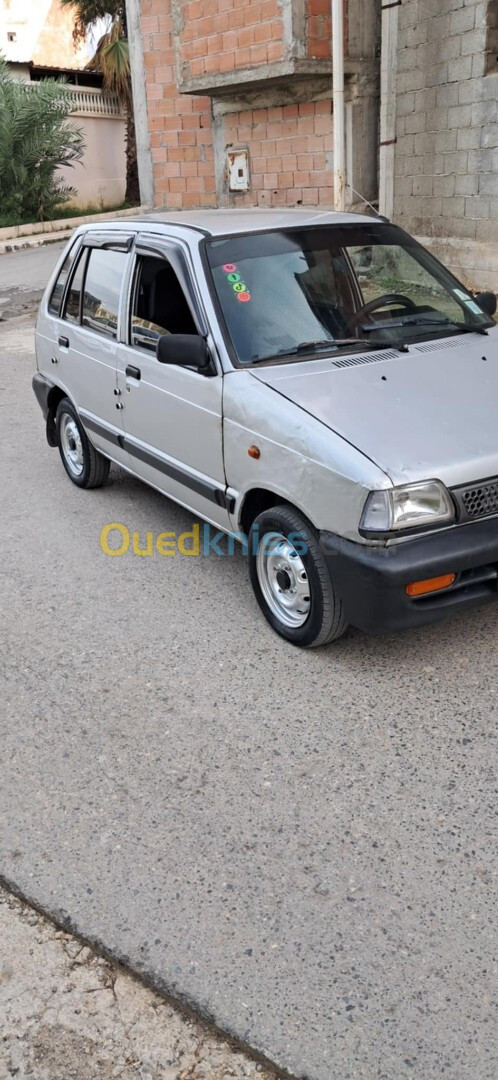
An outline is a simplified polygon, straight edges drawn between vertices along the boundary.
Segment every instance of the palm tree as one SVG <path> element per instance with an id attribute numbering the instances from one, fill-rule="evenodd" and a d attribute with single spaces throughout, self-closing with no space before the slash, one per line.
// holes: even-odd
<path id="1" fill-rule="evenodd" d="M 130 66 L 125 0 L 60 0 L 61 6 L 73 8 L 75 19 L 73 35 L 76 40 L 86 39 L 89 31 L 93 31 L 103 25 L 105 29 L 98 41 L 94 55 L 86 68 L 102 72 L 105 89 L 116 93 L 127 117 L 126 152 L 126 188 L 125 201 L 133 204 L 140 201 Z"/>

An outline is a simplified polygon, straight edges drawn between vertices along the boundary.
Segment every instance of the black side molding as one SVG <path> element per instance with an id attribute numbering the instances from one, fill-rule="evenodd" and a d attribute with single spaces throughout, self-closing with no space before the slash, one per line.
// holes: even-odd
<path id="1" fill-rule="evenodd" d="M 235 502 L 234 498 L 226 495 L 225 489 L 193 476 L 188 471 L 165 460 L 152 452 L 136 445 L 123 433 L 115 432 L 93 419 L 82 415 L 81 420 L 85 428 L 94 432 L 114 445 L 118 445 L 133 457 L 156 469 L 165 475 L 215 504 L 233 513 Z"/>
<path id="2" fill-rule="evenodd" d="M 114 445 L 118 445 L 123 449 L 124 437 L 122 434 L 113 431 L 102 424 L 96 421 L 92 418 L 84 417 L 80 417 L 84 427 L 110 442 Z"/>

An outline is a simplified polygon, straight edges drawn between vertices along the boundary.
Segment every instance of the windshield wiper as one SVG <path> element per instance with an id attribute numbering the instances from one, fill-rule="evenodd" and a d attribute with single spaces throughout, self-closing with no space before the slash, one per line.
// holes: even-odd
<path id="1" fill-rule="evenodd" d="M 262 357 L 256 356 L 251 359 L 253 363 L 268 361 L 283 357 L 309 353 L 314 353 L 319 351 L 357 345 L 364 346 L 374 349 L 381 349 L 393 347 L 397 349 L 401 352 L 408 352 L 408 346 L 404 343 L 392 340 L 387 340 L 380 342 L 369 340 L 362 338 L 351 337 L 349 338 L 324 340 L 315 342 L 311 341 L 303 342 L 296 346 L 280 350 L 277 352 Z"/>
<path id="2" fill-rule="evenodd" d="M 395 320 L 384 323 L 374 324 L 364 324 L 361 328 L 365 333 L 377 330 L 402 328 L 408 326 L 427 326 L 454 327 L 458 328 L 462 333 L 477 333 L 487 336 L 489 330 L 482 326 L 472 326 L 468 324 L 462 324 L 457 321 L 446 318 L 425 318 L 421 316 L 409 318 L 397 321 Z"/>

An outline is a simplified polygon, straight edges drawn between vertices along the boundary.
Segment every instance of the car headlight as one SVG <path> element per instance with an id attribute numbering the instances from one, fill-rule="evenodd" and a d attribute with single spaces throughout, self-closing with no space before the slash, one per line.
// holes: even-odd
<path id="1" fill-rule="evenodd" d="M 443 483 L 437 480 L 431 480 L 398 487 L 371 492 L 366 501 L 360 525 L 360 532 L 366 534 L 383 534 L 449 524 L 455 520 L 455 508 L 450 495 Z"/>

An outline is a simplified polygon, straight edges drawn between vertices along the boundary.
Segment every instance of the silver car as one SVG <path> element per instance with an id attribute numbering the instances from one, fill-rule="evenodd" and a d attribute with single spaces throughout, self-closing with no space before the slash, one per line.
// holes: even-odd
<path id="1" fill-rule="evenodd" d="M 68 476 L 80 489 L 102 485 L 113 461 L 244 545 L 255 596 L 270 625 L 290 643 L 312 647 L 338 639 L 349 623 L 366 631 L 390 631 L 431 623 L 456 610 L 498 598 L 498 333 L 494 293 L 474 295 L 410 236 L 383 219 L 348 214 L 246 210 L 158 214 L 81 227 L 72 236 L 42 300 L 36 326 L 37 371 L 32 384 L 45 418 L 48 444 L 58 448 Z"/>

